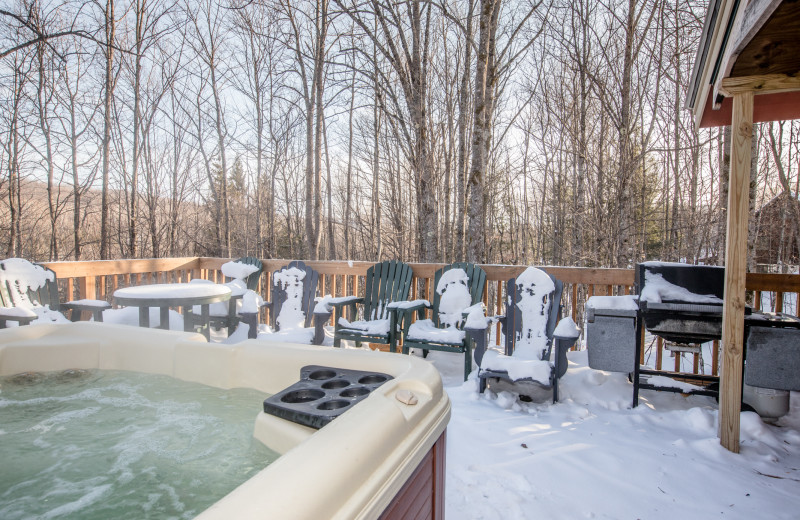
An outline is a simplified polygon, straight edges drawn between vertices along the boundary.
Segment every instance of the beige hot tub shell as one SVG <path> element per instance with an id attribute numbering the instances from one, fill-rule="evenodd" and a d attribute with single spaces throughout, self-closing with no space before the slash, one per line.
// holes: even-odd
<path id="1" fill-rule="evenodd" d="M 377 519 L 444 431 L 450 415 L 450 404 L 437 371 L 428 363 L 417 358 L 394 354 L 303 345 L 270 343 L 250 340 L 234 345 L 208 344 L 202 335 L 87 322 L 64 325 L 37 325 L 0 330 L 0 376 L 30 371 L 52 371 L 74 368 L 126 370 L 167 375 L 220 388 L 245 387 L 273 394 L 298 381 L 300 368 L 311 364 L 383 372 L 395 377 L 323 429 L 313 430 L 259 412 L 255 422 L 254 436 L 283 455 L 201 514 L 198 519 Z M 418 401 L 415 405 L 404 404 L 394 397 L 400 389 L 412 391 Z"/>

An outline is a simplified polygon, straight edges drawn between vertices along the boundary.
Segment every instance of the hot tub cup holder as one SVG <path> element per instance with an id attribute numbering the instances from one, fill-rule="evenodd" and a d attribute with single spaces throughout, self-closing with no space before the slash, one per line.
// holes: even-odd
<path id="1" fill-rule="evenodd" d="M 299 381 L 264 400 L 264 412 L 290 421 L 317 429 L 321 428 L 365 398 L 374 390 L 387 381 L 393 379 L 391 375 L 373 372 L 312 365 L 301 368 Z"/>

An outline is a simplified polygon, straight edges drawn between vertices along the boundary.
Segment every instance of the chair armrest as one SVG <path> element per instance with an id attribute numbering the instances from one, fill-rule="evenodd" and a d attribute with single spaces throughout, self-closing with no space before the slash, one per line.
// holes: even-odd
<path id="1" fill-rule="evenodd" d="M 420 312 L 426 309 L 431 309 L 432 305 L 426 300 L 416 300 L 412 301 L 403 301 L 393 302 L 388 305 L 387 308 L 391 314 L 397 314 L 397 322 L 400 326 L 405 337 L 411 324 L 411 318 L 414 312 Z"/>
<path id="2" fill-rule="evenodd" d="M 102 315 L 103 311 L 112 307 L 111 304 L 103 300 L 86 299 L 62 303 L 59 307 L 73 311 L 72 312 L 72 321 L 76 321 L 80 318 L 80 314 L 85 311 L 91 312 L 96 322 L 102 322 Z"/>
<path id="3" fill-rule="evenodd" d="M 16 321 L 20 326 L 27 325 L 38 317 L 34 312 L 27 309 L 19 308 L 8 308 L 0 310 L 0 329 L 6 328 L 6 321 Z"/>
<path id="4" fill-rule="evenodd" d="M 113 306 L 109 302 L 102 300 L 78 300 L 62 303 L 60 306 L 70 310 L 91 311 L 98 309 L 109 309 Z"/>
<path id="5" fill-rule="evenodd" d="M 348 305 L 363 304 L 364 302 L 364 297 L 349 296 L 344 297 L 340 297 L 331 299 L 326 302 L 328 306 L 337 309 Z"/>

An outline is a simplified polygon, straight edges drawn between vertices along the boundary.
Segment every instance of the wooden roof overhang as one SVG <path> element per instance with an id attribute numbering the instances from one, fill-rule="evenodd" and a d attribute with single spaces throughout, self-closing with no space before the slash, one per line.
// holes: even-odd
<path id="1" fill-rule="evenodd" d="M 720 386 L 719 432 L 721 445 L 734 452 L 738 452 L 742 387 L 746 261 L 748 230 L 752 123 L 800 118 L 800 0 L 710 0 L 685 106 L 693 112 L 694 121 L 697 127 L 731 126 L 731 161 L 729 182 L 725 262 L 726 267 L 722 341 L 723 363 Z"/>

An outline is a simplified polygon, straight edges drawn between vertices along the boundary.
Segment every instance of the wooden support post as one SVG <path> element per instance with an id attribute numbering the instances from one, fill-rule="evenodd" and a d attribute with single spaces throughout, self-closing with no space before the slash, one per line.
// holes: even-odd
<path id="1" fill-rule="evenodd" d="M 725 268 L 725 280 L 722 333 L 723 355 L 719 410 L 719 433 L 722 446 L 735 453 L 739 452 L 740 419 L 742 388 L 745 291 L 749 206 L 749 191 L 753 110 L 753 91 L 735 92 L 733 98 L 731 166 L 729 184 Z"/>

